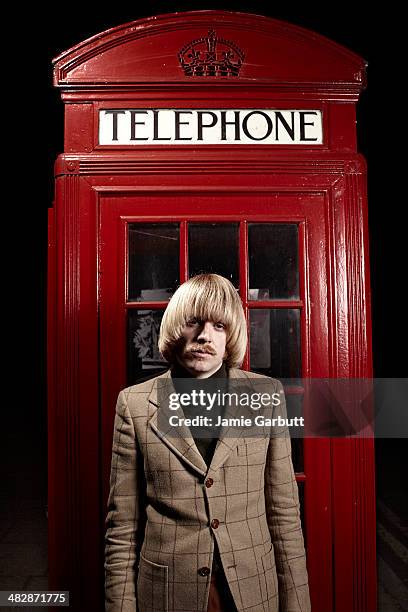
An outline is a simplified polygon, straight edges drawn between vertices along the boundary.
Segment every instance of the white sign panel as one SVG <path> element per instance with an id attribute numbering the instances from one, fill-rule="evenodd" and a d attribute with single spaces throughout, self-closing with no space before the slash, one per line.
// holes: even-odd
<path id="1" fill-rule="evenodd" d="M 243 110 L 191 109 L 106 109 L 99 112 L 99 145 L 148 145 L 188 144 L 199 145 L 203 144 L 220 145 L 227 144 L 308 145 L 320 145 L 323 141 L 321 110 L 297 110 L 247 109 Z"/>

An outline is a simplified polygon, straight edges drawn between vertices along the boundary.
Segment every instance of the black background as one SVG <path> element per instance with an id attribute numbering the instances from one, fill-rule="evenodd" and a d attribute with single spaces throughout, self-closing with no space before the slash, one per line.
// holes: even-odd
<path id="1" fill-rule="evenodd" d="M 63 148 L 63 106 L 57 90 L 52 87 L 52 57 L 99 32 L 144 16 L 169 12 L 197 9 L 221 9 L 245 11 L 269 16 L 311 29 L 347 47 L 368 61 L 368 87 L 358 104 L 358 149 L 367 158 L 373 329 L 374 370 L 376 377 L 400 377 L 406 375 L 406 246 L 406 227 L 403 222 L 406 205 L 406 182 L 405 155 L 407 135 L 406 104 L 404 96 L 405 68 L 403 64 L 406 37 L 402 15 L 388 2 L 379 9 L 367 8 L 356 3 L 290 3 L 192 2 L 110 3 L 106 5 L 88 2 L 56 4 L 45 10 L 39 4 L 4 22 L 2 27 L 11 40 L 2 58 L 3 96 L 3 154 L 7 160 L 3 166 L 3 220 L 2 235 L 4 280 L 10 281 L 3 292 L 3 337 L 11 340 L 2 344 L 7 374 L 4 387 L 11 395 L 4 405 L 4 436 L 8 427 L 20 426 L 19 418 L 29 426 L 44 456 L 46 452 L 46 285 L 47 209 L 53 200 L 53 162 Z M 388 480 L 399 502 L 402 487 L 403 444 L 389 441 L 377 444 L 378 492 Z M 26 468 L 30 471 L 30 457 Z"/>

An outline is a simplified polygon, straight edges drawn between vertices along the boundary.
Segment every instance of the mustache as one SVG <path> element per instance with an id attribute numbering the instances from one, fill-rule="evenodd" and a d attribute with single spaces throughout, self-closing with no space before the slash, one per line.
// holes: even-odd
<path id="1" fill-rule="evenodd" d="M 216 352 L 214 349 L 210 344 L 206 343 L 207 344 L 194 344 L 189 347 L 189 348 L 185 350 L 185 354 L 188 354 L 196 352 L 197 352 L 207 353 L 215 356 Z"/>

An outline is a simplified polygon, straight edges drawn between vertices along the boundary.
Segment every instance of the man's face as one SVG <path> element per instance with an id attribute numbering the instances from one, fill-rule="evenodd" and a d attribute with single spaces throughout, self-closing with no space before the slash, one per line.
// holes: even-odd
<path id="1" fill-rule="evenodd" d="M 226 331 L 225 326 L 222 322 L 210 321 L 202 321 L 195 318 L 191 318 L 184 327 L 181 334 L 181 347 L 176 356 L 180 364 L 196 378 L 206 378 L 210 376 L 219 369 L 225 356 L 226 338 Z"/>

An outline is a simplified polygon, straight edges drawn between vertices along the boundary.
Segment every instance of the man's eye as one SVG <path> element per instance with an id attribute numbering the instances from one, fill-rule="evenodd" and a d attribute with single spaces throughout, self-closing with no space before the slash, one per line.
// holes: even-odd
<path id="1" fill-rule="evenodd" d="M 192 318 L 187 321 L 187 325 L 188 325 L 192 326 L 197 324 L 198 322 L 197 318 Z"/>
<path id="2" fill-rule="evenodd" d="M 219 329 L 225 329 L 225 324 L 221 322 L 216 322 L 215 325 L 216 328 Z"/>

